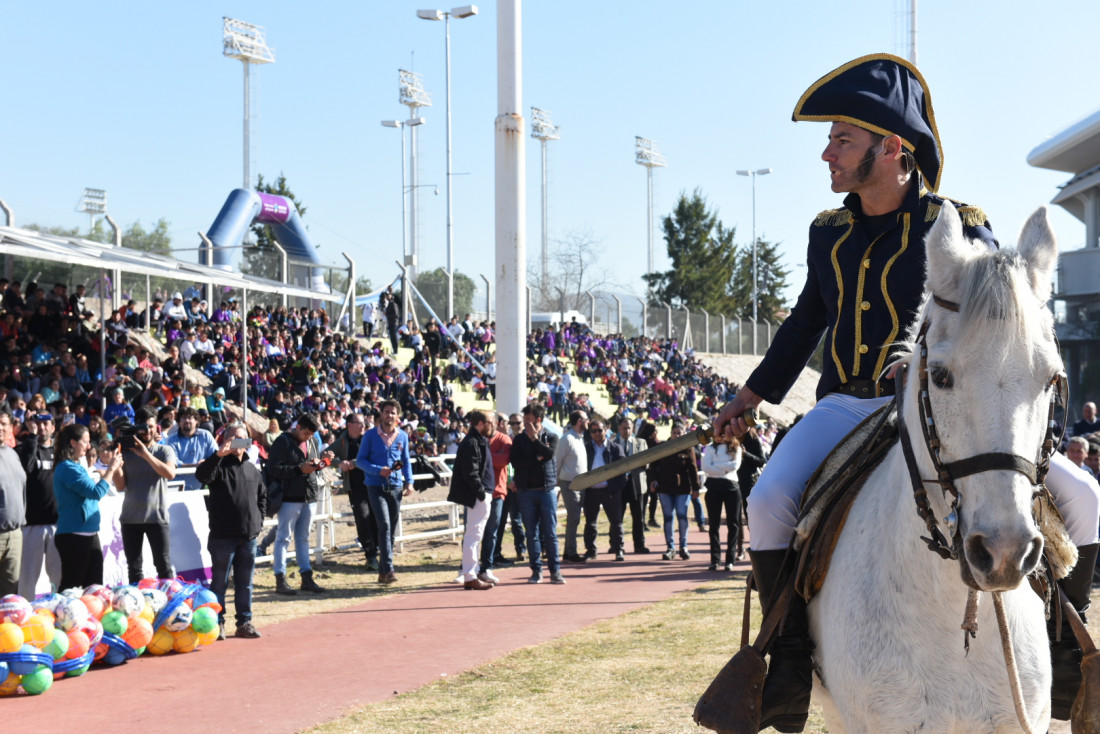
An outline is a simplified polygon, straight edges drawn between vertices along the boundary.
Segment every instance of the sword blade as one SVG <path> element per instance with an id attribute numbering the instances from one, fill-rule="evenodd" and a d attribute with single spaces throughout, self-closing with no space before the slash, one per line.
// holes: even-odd
<path id="1" fill-rule="evenodd" d="M 682 436 L 660 443 L 653 447 L 579 475 L 570 482 L 569 489 L 574 490 L 584 490 L 615 477 L 644 466 L 660 459 L 711 441 L 712 431 L 711 426 L 702 426 Z"/>

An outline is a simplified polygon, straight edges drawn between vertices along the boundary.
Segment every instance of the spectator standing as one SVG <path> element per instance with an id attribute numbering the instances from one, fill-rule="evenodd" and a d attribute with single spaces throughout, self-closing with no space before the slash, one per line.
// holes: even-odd
<path id="1" fill-rule="evenodd" d="M 1097 416 L 1097 408 L 1095 403 L 1088 401 L 1082 407 L 1082 418 L 1073 425 L 1072 435 L 1076 437 L 1100 431 L 1100 420 Z"/>
<path id="2" fill-rule="evenodd" d="M 510 455 L 527 542 L 529 563 L 532 573 L 527 583 L 542 583 L 541 554 L 545 550 L 552 584 L 564 584 L 565 580 L 560 571 L 556 528 L 557 522 L 557 472 L 554 458 L 559 439 L 543 428 L 544 408 L 536 403 L 525 406 L 523 410 L 523 431 L 514 436 Z"/>
<path id="3" fill-rule="evenodd" d="M 376 520 L 379 545 L 379 572 L 378 583 L 391 584 L 397 581 L 393 561 L 393 529 L 399 519 L 401 498 L 412 492 L 413 484 L 408 435 L 397 426 L 400 406 L 396 401 L 387 399 L 381 402 L 378 424 L 364 435 L 356 460 L 357 466 L 363 470 L 372 512 Z"/>
<path id="4" fill-rule="evenodd" d="M 503 511 L 509 492 L 509 482 L 508 478 L 512 440 L 507 431 L 507 420 L 504 414 L 496 413 L 495 427 L 489 439 L 490 452 L 494 474 L 494 485 L 490 502 L 489 514 L 482 542 L 481 557 L 481 569 L 490 572 L 498 565 L 509 566 L 513 563 L 500 554 L 500 537 L 503 533 Z"/>
<path id="5" fill-rule="evenodd" d="M 170 434 L 164 443 L 175 452 L 178 467 L 196 467 L 203 461 L 218 450 L 217 442 L 209 431 L 199 427 L 199 413 L 195 408 L 188 406 L 180 409 L 177 415 L 178 425 L 175 432 Z M 194 473 L 187 473 L 183 475 L 186 490 L 201 490 L 202 484 Z"/>
<path id="6" fill-rule="evenodd" d="M 646 467 L 641 467 L 627 473 L 624 477 L 626 481 L 622 494 L 622 517 L 625 518 L 626 510 L 630 509 L 632 521 L 632 534 L 634 554 L 645 554 L 651 552 L 645 544 L 645 527 L 644 504 L 648 491 Z M 645 441 L 633 437 L 633 424 L 631 420 L 623 418 L 619 423 L 615 440 L 625 458 L 647 449 Z"/>
<path id="7" fill-rule="evenodd" d="M 685 450 L 658 460 L 651 465 L 651 481 L 660 501 L 663 518 L 663 526 L 666 544 L 666 551 L 662 556 L 663 560 L 672 560 L 675 552 L 673 532 L 673 516 L 677 519 L 679 532 L 679 557 L 683 560 L 687 560 L 691 557 L 687 548 L 688 514 L 687 508 L 690 495 L 698 493 L 700 488 L 697 467 L 693 448 Z M 671 428 L 670 439 L 674 439 L 683 435 L 684 429 L 682 422 L 674 421 Z"/>
<path id="8" fill-rule="evenodd" d="M 242 424 L 232 424 L 223 432 L 221 448 L 199 464 L 195 474 L 210 488 L 206 499 L 209 527 L 207 547 L 211 557 L 211 588 L 222 608 L 219 614 L 219 639 L 225 639 L 226 592 L 231 568 L 234 581 L 235 638 L 259 638 L 261 634 L 252 623 L 253 577 L 258 536 L 266 509 L 266 492 L 260 471 L 249 458 L 247 446 L 233 447 L 235 439 L 248 440 L 248 429 Z"/>
<path id="9" fill-rule="evenodd" d="M 25 498 L 26 476 L 18 455 L 9 445 L 12 438 L 13 420 L 10 413 L 3 411 L 0 415 L 0 597 L 18 593 L 21 563 L 23 538 L 21 529 L 25 521 Z"/>
<path id="10" fill-rule="evenodd" d="M 135 584 L 144 578 L 143 557 L 144 538 L 148 538 L 158 578 L 173 579 L 175 575 L 170 556 L 169 523 L 166 495 L 168 481 L 174 479 L 176 470 L 176 454 L 170 446 L 156 443 L 160 435 L 154 410 L 146 406 L 139 409 L 136 416 L 136 435 L 131 445 L 120 441 L 120 453 L 123 458 L 123 471 L 118 475 L 116 486 L 124 495 L 120 518 L 121 531 L 127 563 L 129 583 Z"/>
<path id="11" fill-rule="evenodd" d="M 569 488 L 571 481 L 577 476 L 586 472 L 588 467 L 583 435 L 587 429 L 588 417 L 584 411 L 576 410 L 569 414 L 569 424 L 556 446 L 554 459 L 563 502 L 566 510 L 566 521 L 563 560 L 567 562 L 582 563 L 586 560 L 577 553 L 577 532 L 579 527 L 583 505 L 581 492 Z"/>
<path id="12" fill-rule="evenodd" d="M 597 520 L 601 507 L 605 513 L 609 526 L 610 545 L 615 561 L 625 561 L 622 515 L 623 508 L 622 495 L 628 480 L 624 475 L 618 475 L 595 485 L 584 491 L 583 503 L 585 519 L 584 538 L 586 561 L 597 557 Z M 594 418 L 589 423 L 589 439 L 585 443 L 587 466 L 592 470 L 623 458 L 622 448 L 607 436 L 604 421 Z"/>
<path id="13" fill-rule="evenodd" d="M 70 424 L 59 431 L 55 455 L 54 492 L 57 500 L 58 516 L 55 544 L 61 563 L 61 575 L 60 590 L 103 583 L 103 554 L 98 534 L 100 525 L 99 499 L 114 491 L 112 483 L 121 472 L 123 457 L 116 453 L 98 481 L 83 462 L 91 447 L 90 430 L 79 424 Z"/>
<path id="14" fill-rule="evenodd" d="M 41 574 L 44 563 L 52 587 L 60 590 L 61 564 L 54 543 L 57 519 L 57 503 L 53 488 L 54 460 L 54 438 L 55 426 L 52 414 L 44 413 L 32 417 L 24 422 L 25 431 L 17 450 L 26 476 L 26 522 L 22 529 L 22 556 L 20 573 L 19 594 L 27 599 L 34 599 L 37 582 Z"/>
<path id="15" fill-rule="evenodd" d="M 726 443 L 719 443 L 708 446 L 703 454 L 702 467 L 706 475 L 706 502 L 709 519 L 710 571 L 717 571 L 721 560 L 721 516 L 725 509 L 727 533 L 724 570 L 732 572 L 734 562 L 743 559 L 743 550 L 741 534 L 742 516 L 742 502 L 737 477 L 737 471 L 741 462 L 741 443 L 735 438 Z"/>
<path id="16" fill-rule="evenodd" d="M 310 540 L 312 520 L 320 490 L 318 473 L 325 465 L 312 436 L 321 428 L 317 417 L 309 412 L 298 417 L 296 424 L 280 436 L 271 447 L 266 469 L 269 478 L 268 491 L 272 493 L 271 482 L 277 482 L 280 488 L 282 501 L 277 514 L 278 520 L 274 551 L 274 569 L 277 594 L 294 595 L 298 593 L 286 583 L 286 553 L 290 543 L 290 534 L 294 534 L 296 558 L 301 575 L 301 590 L 319 594 L 325 590 L 314 581 L 310 558 Z M 332 453 L 326 452 L 324 458 L 331 459 Z"/>
<path id="17" fill-rule="evenodd" d="M 384 294 L 385 300 L 384 310 L 387 326 L 387 332 L 391 345 L 391 353 L 396 355 L 398 348 L 398 332 L 400 317 L 400 309 L 397 304 L 392 292 L 388 291 Z"/>
<path id="18" fill-rule="evenodd" d="M 366 426 L 366 419 L 357 412 L 346 416 L 346 427 L 327 448 L 338 462 L 342 473 L 343 485 L 348 494 L 360 546 L 364 550 L 366 570 L 378 572 L 378 528 L 370 509 L 370 501 L 363 470 L 356 465 L 356 461 Z"/>
<path id="19" fill-rule="evenodd" d="M 461 574 L 465 590 L 489 590 L 499 581 L 489 569 L 481 570 L 479 566 L 480 548 L 489 514 L 489 501 L 496 484 L 488 438 L 494 430 L 492 415 L 473 410 L 468 416 L 470 429 L 458 448 L 448 497 L 448 501 L 460 504 L 467 508 L 462 548 L 462 565 Z"/>

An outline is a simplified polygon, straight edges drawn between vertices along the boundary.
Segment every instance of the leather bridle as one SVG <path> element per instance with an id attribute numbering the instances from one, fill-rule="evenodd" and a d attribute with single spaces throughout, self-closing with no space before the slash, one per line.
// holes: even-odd
<path id="1" fill-rule="evenodd" d="M 999 452 L 981 454 L 947 463 L 943 462 L 940 455 L 941 446 L 932 412 L 928 383 L 926 336 L 931 322 L 927 317 L 919 330 L 917 341 L 919 352 L 919 415 L 924 441 L 936 473 L 936 479 L 922 479 L 917 464 L 910 435 L 902 414 L 906 369 L 904 364 L 895 375 L 901 445 L 911 480 L 918 514 L 927 526 L 929 537 L 921 537 L 929 549 L 945 559 L 958 560 L 962 554 L 958 518 L 960 497 L 955 481 L 961 478 L 990 471 L 1015 471 L 1027 477 L 1037 495 L 1047 491 L 1044 485 L 1054 447 L 1054 411 L 1062 394 L 1065 377 L 1064 371 L 1055 375 L 1049 383 L 1056 388 L 1050 402 L 1046 434 L 1037 452 L 1038 462 L 1018 455 Z M 949 514 L 944 519 L 951 541 L 945 536 L 930 505 L 924 484 L 938 484 L 945 497 L 952 494 Z M 960 310 L 958 304 L 933 295 L 932 299 L 936 305 L 956 313 Z M 963 573 L 969 584 L 974 585 L 969 573 Z"/>

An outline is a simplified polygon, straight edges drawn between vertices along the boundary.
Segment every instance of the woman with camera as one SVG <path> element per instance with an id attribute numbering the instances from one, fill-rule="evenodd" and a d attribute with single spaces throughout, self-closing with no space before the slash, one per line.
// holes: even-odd
<path id="1" fill-rule="evenodd" d="M 71 424 L 62 428 L 55 443 L 54 491 L 57 501 L 58 517 L 54 542 L 61 561 L 61 577 L 59 588 L 85 587 L 92 584 L 101 584 L 103 580 L 103 554 L 98 534 L 100 522 L 99 500 L 112 491 L 112 483 L 121 471 L 123 458 L 117 454 L 110 462 L 101 479 L 96 479 L 81 460 L 92 446 L 88 429 L 80 424 Z"/>
<path id="2" fill-rule="evenodd" d="M 364 434 L 356 460 L 357 466 L 363 470 L 371 511 L 378 526 L 379 554 L 379 583 L 390 584 L 397 581 L 393 564 L 393 532 L 399 518 L 401 497 L 411 493 L 413 488 L 413 477 L 410 463 L 409 438 L 405 432 L 398 428 L 399 406 L 395 400 L 385 400 L 380 403 L 380 413 L 378 424 Z"/>

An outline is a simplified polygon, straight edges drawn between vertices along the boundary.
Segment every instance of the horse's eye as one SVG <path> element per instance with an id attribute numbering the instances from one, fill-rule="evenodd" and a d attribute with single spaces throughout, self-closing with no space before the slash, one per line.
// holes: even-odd
<path id="1" fill-rule="evenodd" d="M 937 365 L 930 368 L 929 373 L 932 383 L 937 387 L 941 389 L 949 389 L 953 387 L 953 377 L 949 369 L 941 365 Z"/>

